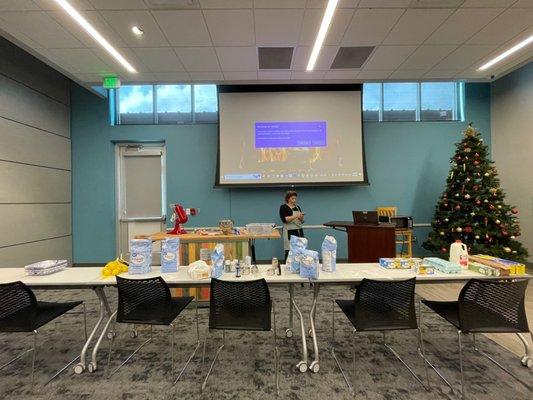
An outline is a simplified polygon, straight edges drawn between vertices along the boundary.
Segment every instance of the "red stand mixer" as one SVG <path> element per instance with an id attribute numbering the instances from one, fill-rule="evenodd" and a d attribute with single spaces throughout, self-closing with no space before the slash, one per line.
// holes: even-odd
<path id="1" fill-rule="evenodd" d="M 188 217 L 185 210 L 182 205 L 178 204 L 170 204 L 173 209 L 173 213 L 171 217 L 171 222 L 175 223 L 173 230 L 168 232 L 170 234 L 179 235 L 187 232 L 180 226 L 188 221 Z"/>

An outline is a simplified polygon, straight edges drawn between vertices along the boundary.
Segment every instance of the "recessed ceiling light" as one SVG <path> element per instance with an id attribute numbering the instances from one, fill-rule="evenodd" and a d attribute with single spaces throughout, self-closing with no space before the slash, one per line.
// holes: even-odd
<path id="1" fill-rule="evenodd" d="M 138 26 L 133 26 L 131 29 L 134 34 L 139 36 L 143 35 L 144 32 L 142 28 Z"/>
<path id="2" fill-rule="evenodd" d="M 322 46 L 330 25 L 336 8 L 337 6 L 338 0 L 329 0 L 317 35 L 308 63 L 306 70 L 311 71 L 313 70 Z"/>
<path id="3" fill-rule="evenodd" d="M 529 37 L 512 47 L 496 57 L 478 68 L 479 71 L 485 70 L 507 57 L 524 47 L 533 42 L 533 35 L 529 36 Z"/>
<path id="4" fill-rule="evenodd" d="M 80 15 L 78 11 L 73 8 L 66 0 L 55 0 L 58 5 L 62 8 L 79 24 L 84 28 L 87 33 L 91 36 L 107 51 L 121 64 L 130 72 L 134 73 L 137 72 L 133 66 L 99 33 L 84 17 Z"/>

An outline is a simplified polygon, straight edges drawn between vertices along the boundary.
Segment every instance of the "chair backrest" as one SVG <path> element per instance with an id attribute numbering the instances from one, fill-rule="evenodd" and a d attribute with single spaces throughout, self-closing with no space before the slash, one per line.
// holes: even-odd
<path id="1" fill-rule="evenodd" d="M 35 313 L 37 309 L 37 300 L 30 288 L 20 281 L 15 282 L 0 284 L 0 319 L 7 317 L 20 311 L 24 311 L 27 312 L 33 310 Z"/>
<path id="2" fill-rule="evenodd" d="M 212 278 L 211 282 L 210 305 L 209 328 L 214 329 L 243 330 L 270 330 L 271 326 L 271 300 L 268 285 L 264 279 L 250 281 L 236 282 L 225 281 Z"/>
<path id="3" fill-rule="evenodd" d="M 377 207 L 376 210 L 379 216 L 395 217 L 397 214 L 397 207 Z"/>
<path id="4" fill-rule="evenodd" d="M 399 281 L 379 281 L 367 279 L 363 279 L 355 294 L 355 324 L 357 330 L 376 330 L 413 329 L 417 328 L 417 323 L 414 302 L 415 278 Z"/>
<path id="5" fill-rule="evenodd" d="M 477 331 L 482 332 L 529 332 L 525 308 L 525 296 L 528 280 L 510 280 L 510 279 L 494 281 L 471 279 L 465 285 L 459 295 L 459 321 L 460 327 L 463 332 Z"/>
<path id="6" fill-rule="evenodd" d="M 156 310 L 162 307 L 166 307 L 171 305 L 171 295 L 168 287 L 164 280 L 160 277 L 137 279 L 128 279 L 117 276 L 118 300 L 117 322 L 128 321 L 129 318 L 139 315 L 139 311 L 143 311 L 142 315 L 151 310 Z"/>

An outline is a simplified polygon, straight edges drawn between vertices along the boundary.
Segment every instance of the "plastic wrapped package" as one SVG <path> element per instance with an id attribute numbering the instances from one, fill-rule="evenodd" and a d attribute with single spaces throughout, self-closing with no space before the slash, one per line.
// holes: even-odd
<path id="1" fill-rule="evenodd" d="M 336 268 L 336 259 L 337 243 L 336 239 L 332 236 L 326 235 L 323 242 L 321 247 L 322 263 L 322 270 L 328 272 L 335 272 Z"/>
<path id="2" fill-rule="evenodd" d="M 300 251 L 301 258 L 299 263 L 300 265 L 300 277 L 305 278 L 312 279 L 310 280 L 318 279 L 319 273 L 319 259 L 318 252 L 311 250 L 304 249 Z"/>
<path id="3" fill-rule="evenodd" d="M 286 262 L 289 270 L 293 273 L 299 273 L 300 269 L 301 253 L 302 250 L 306 249 L 308 242 L 306 238 L 295 236 L 294 235 L 290 237 L 290 247 Z"/>
<path id="4" fill-rule="evenodd" d="M 212 269 L 211 270 L 211 277 L 215 278 L 219 278 L 223 274 L 224 270 L 224 245 L 220 243 L 215 246 L 215 248 L 211 254 Z"/>
<path id="5" fill-rule="evenodd" d="M 161 248 L 161 273 L 168 273 L 177 272 L 179 267 L 180 262 L 179 253 L 179 238 L 175 237 L 170 238 L 166 238 L 162 241 Z"/>
<path id="6" fill-rule="evenodd" d="M 151 272 L 152 254 L 152 241 L 148 239 L 131 239 L 130 242 L 130 259 L 129 274 L 145 274 Z"/>
<path id="7" fill-rule="evenodd" d="M 198 260 L 190 264 L 188 270 L 188 274 L 192 279 L 196 280 L 205 279 L 209 279 L 211 275 L 211 268 L 206 262 L 202 260 Z"/>

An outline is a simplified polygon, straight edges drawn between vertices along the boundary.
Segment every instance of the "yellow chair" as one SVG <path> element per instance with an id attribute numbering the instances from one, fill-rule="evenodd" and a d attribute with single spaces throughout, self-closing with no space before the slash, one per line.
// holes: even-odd
<path id="1" fill-rule="evenodd" d="M 401 251 L 395 255 L 398 257 L 403 257 L 412 258 L 412 239 L 413 235 L 411 229 L 398 228 L 395 230 L 396 236 L 396 246 L 401 245 Z M 397 207 L 377 207 L 376 209 L 378 216 L 382 216 L 393 217 L 397 216 Z"/>

